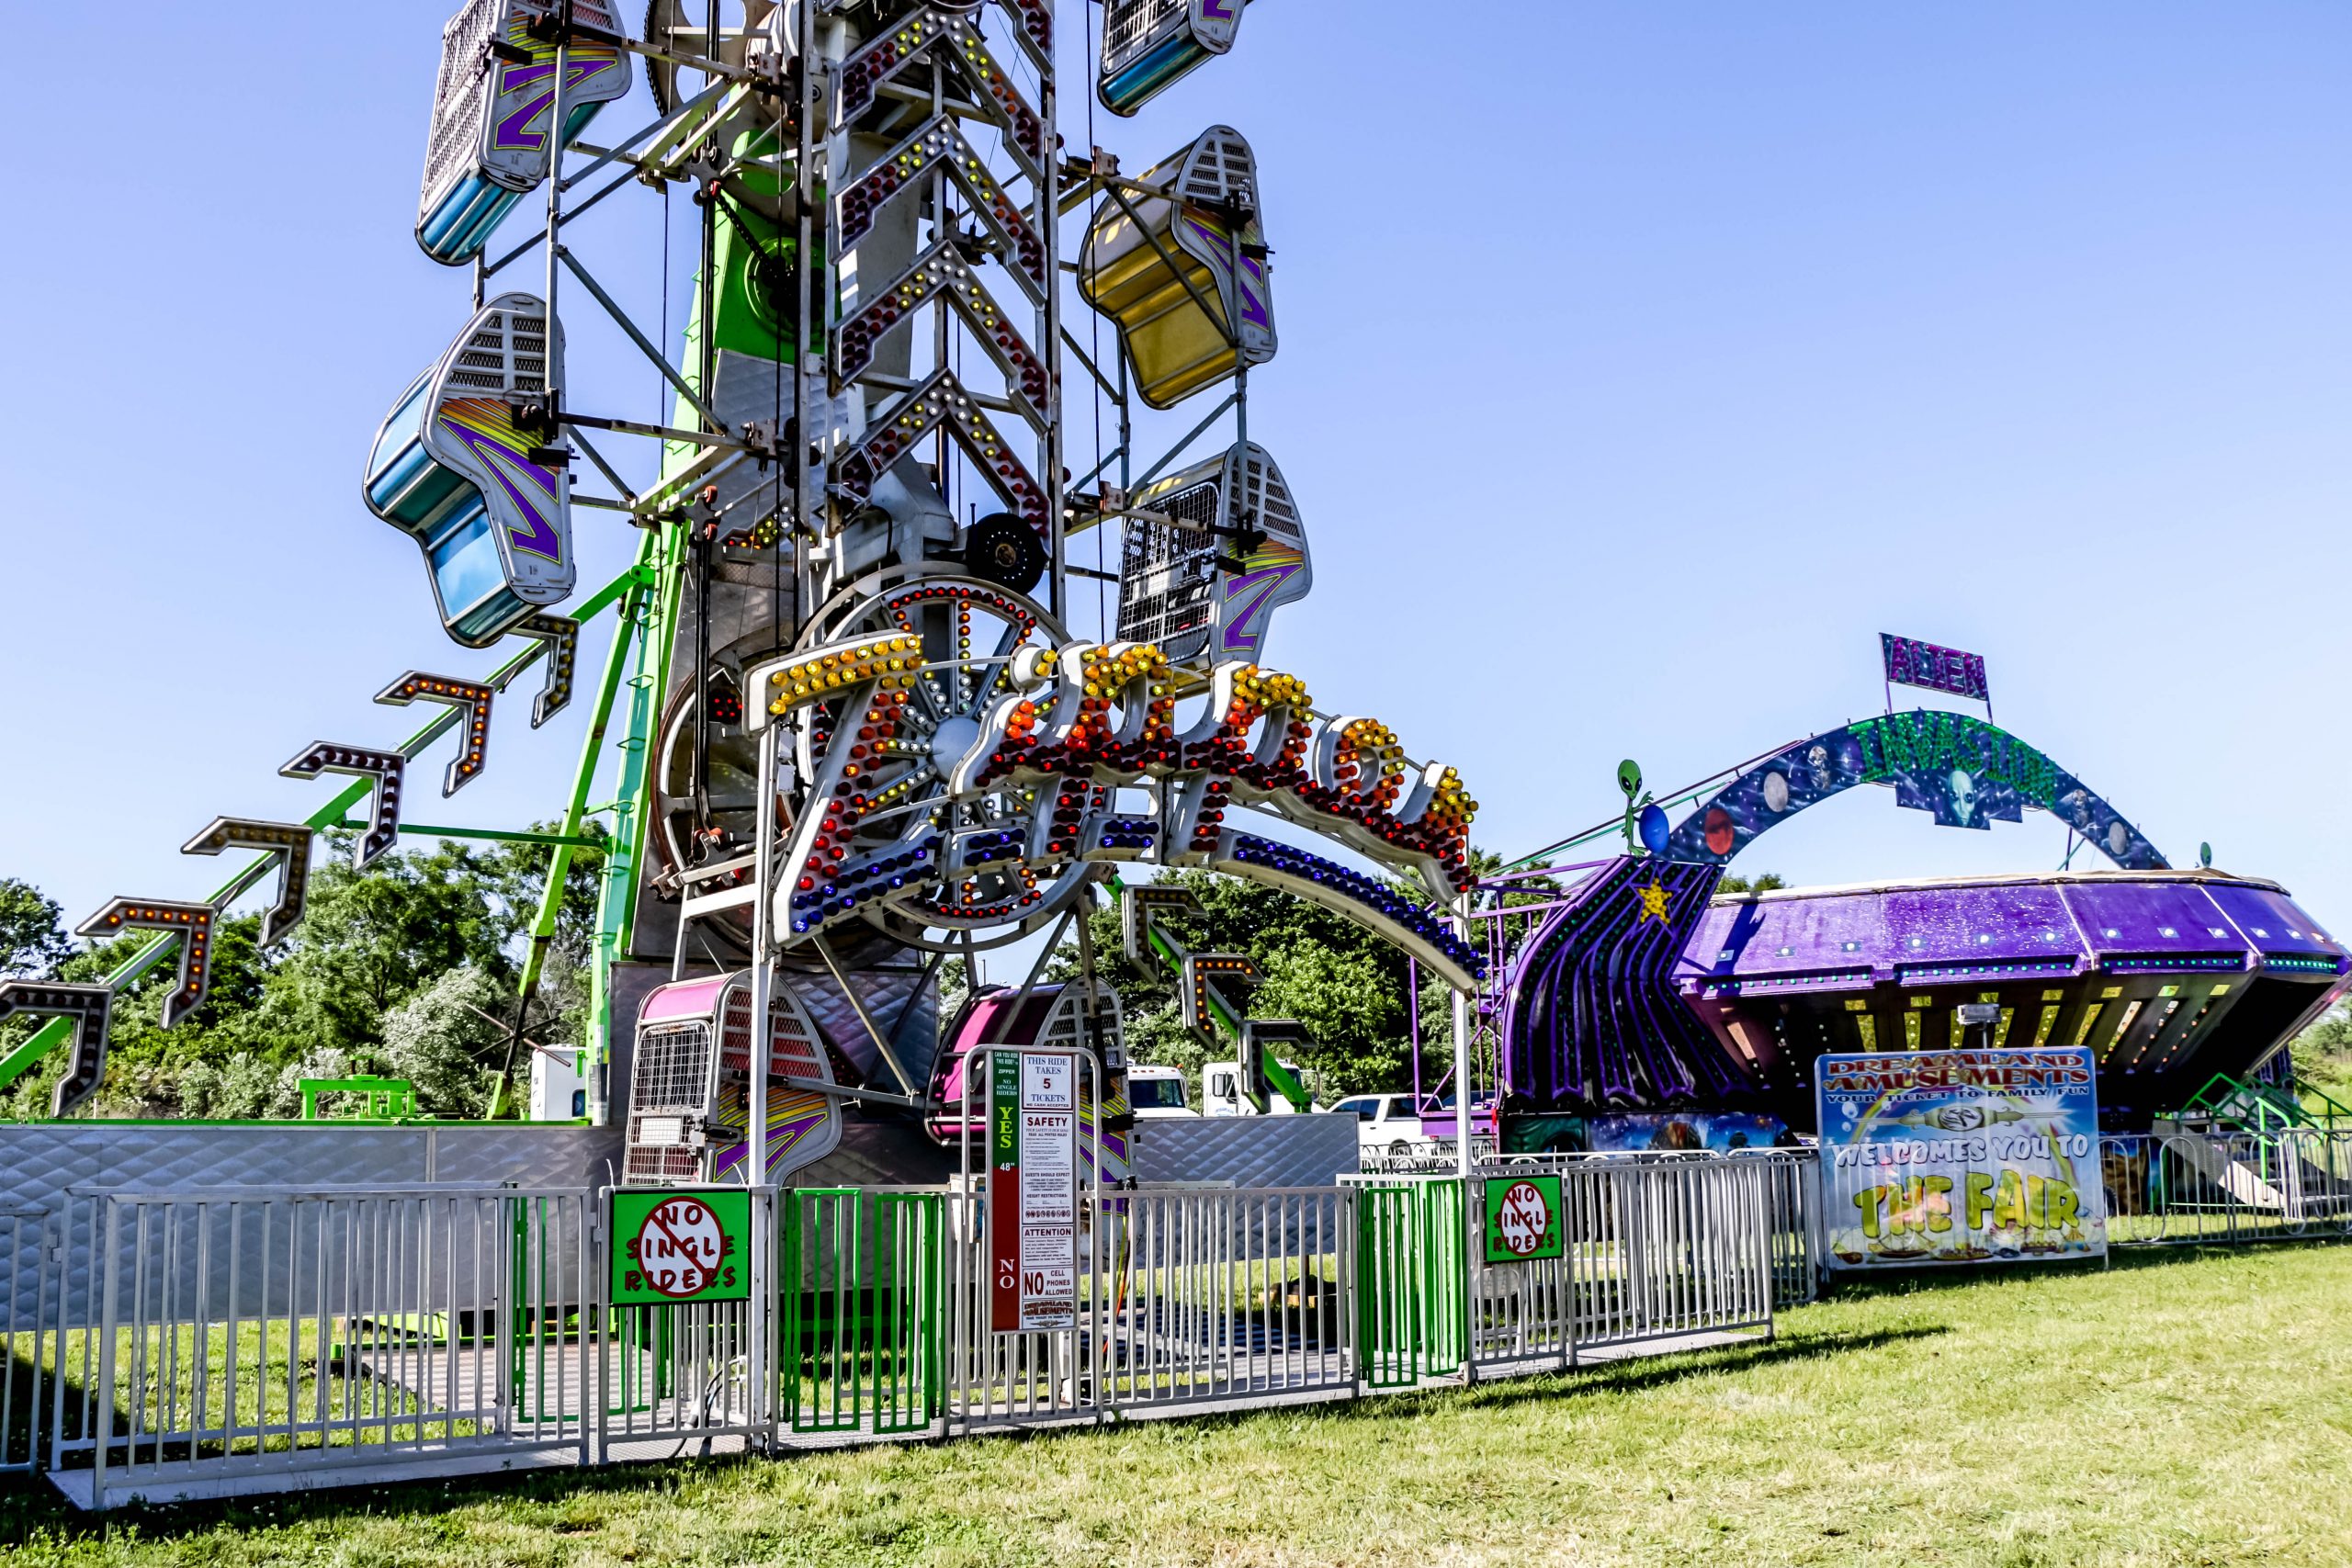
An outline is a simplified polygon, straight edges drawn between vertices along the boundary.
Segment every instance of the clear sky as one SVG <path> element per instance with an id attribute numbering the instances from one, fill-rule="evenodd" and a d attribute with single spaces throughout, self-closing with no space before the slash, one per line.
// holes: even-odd
<path id="1" fill-rule="evenodd" d="M 1268 661 L 1303 675 L 1322 707 L 1385 718 L 1415 753 L 1458 762 L 1484 804 L 1478 841 L 1515 854 L 1613 810 L 1620 756 L 1670 785 L 1883 706 L 1874 636 L 1893 630 L 1984 652 L 2001 722 L 2102 792 L 2180 864 L 2210 839 L 2223 867 L 2280 878 L 2324 920 L 2352 919 L 2352 843 L 2313 824 L 2352 761 L 2341 712 L 2352 501 L 2351 8 L 2324 4 L 1696 5 L 1642 0 L 1259 0 L 1234 53 L 1099 138 L 1139 168 L 1215 120 L 1242 128 L 1259 150 L 1276 261 L 1282 355 L 1256 377 L 1252 434 L 1277 455 L 1306 513 L 1317 589 L 1278 621 Z M 402 670 L 473 675 L 493 662 L 442 637 L 414 547 L 359 504 L 360 466 L 390 403 L 463 322 L 467 281 L 423 258 L 409 237 L 445 0 L 214 7 L 122 0 L 43 16 L 46 66 L 16 73 L 8 118 L 26 160 L 0 259 L 9 677 L 0 683 L 0 873 L 35 880 L 81 918 L 110 896 L 200 897 L 221 869 L 176 848 L 218 813 L 300 818 L 321 796 L 275 769 L 314 739 L 390 744 L 417 721 L 368 699 Z M 1982 834 L 1938 829 L 1871 790 L 1826 806 L 1764 839 L 1739 864 L 1807 882 L 2054 866 L 2064 835 L 2047 817 Z M 508 827 L 558 811 L 586 707 L 534 734 L 517 701 L 500 714 L 488 775 L 445 805 L 418 768 L 412 817 Z M 661 315 L 661 198 L 630 190 L 582 228 L 582 251 L 650 322 Z M 571 310 L 574 404 L 640 418 L 666 412 L 652 374 L 613 333 Z M 590 583 L 627 560 L 628 531 L 593 512 L 576 520 Z M 85 62 L 130 53 L 153 65 L 136 94 L 94 90 Z"/>

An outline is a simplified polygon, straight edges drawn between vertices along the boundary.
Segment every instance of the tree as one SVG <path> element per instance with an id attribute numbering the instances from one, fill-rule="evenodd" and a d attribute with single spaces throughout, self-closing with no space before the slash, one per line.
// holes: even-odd
<path id="1" fill-rule="evenodd" d="M 430 1114 L 457 1118 L 481 1114 L 487 1102 L 490 1077 L 502 1065 L 510 1031 L 499 1021 L 514 1010 L 513 991 L 479 966 L 469 965 L 443 975 L 416 997 L 386 1015 L 384 1057 L 391 1075 L 410 1081 L 417 1091 L 421 1109 Z"/>
<path id="2" fill-rule="evenodd" d="M 2339 1100 L 2352 1100 L 2352 1010 L 2341 1005 L 2330 1010 L 2295 1039 L 2291 1045 L 2292 1060 L 2297 1077 Z"/>
<path id="3" fill-rule="evenodd" d="M 98 1114 L 236 1118 L 298 1114 L 300 1078 L 391 1073 L 414 1066 L 428 1106 L 445 1115 L 479 1115 L 517 1011 L 516 986 L 553 851 L 545 845 L 498 843 L 485 849 L 452 842 L 385 855 L 364 873 L 351 870 L 339 834 L 316 856 L 304 921 L 284 941 L 266 951 L 258 945 L 258 919 L 241 915 L 215 925 L 209 999 L 173 1030 L 159 1027 L 161 999 L 175 982 L 176 961 L 168 955 L 117 998 Z M 584 1020 L 602 853 L 578 848 L 571 859 L 527 1036 L 547 1043 L 577 1038 Z M 101 980 L 152 939 L 138 932 L 74 955 L 59 967 L 62 979 Z M 0 1116 L 46 1115 L 51 1071 L 33 1071 L 0 1096 Z M 20 1020 L 0 1024 L 0 1046 L 25 1033 Z M 480 1007 L 505 1024 L 481 1020 L 459 1004 Z"/>
<path id="4" fill-rule="evenodd" d="M 0 977 L 50 977 L 73 953 L 73 944 L 61 922 L 62 907 L 31 885 L 15 878 L 0 878 Z"/>
<path id="5" fill-rule="evenodd" d="M 1723 894 L 1759 893 L 1782 889 L 1788 886 L 1784 878 L 1777 873 L 1760 873 L 1752 878 L 1735 874 L 1726 874 L 1718 883 L 1715 892 Z"/>

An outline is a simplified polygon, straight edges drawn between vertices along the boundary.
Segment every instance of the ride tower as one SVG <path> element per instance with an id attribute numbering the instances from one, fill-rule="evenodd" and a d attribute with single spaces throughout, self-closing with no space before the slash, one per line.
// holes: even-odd
<path id="1" fill-rule="evenodd" d="M 1106 1122 L 1125 1114 L 1116 999 L 1096 981 L 1080 917 L 1125 863 L 1205 867 L 1276 885 L 1367 923 L 1459 990 L 1476 985 L 1481 963 L 1446 912 L 1464 889 L 1473 802 L 1453 768 L 1412 760 L 1378 719 L 1317 712 L 1299 678 L 1261 666 L 1275 613 L 1312 584 L 1302 505 L 1250 423 L 1249 378 L 1278 353 L 1261 173 L 1241 132 L 1216 124 L 1133 176 L 1112 152 L 1068 148 L 1057 54 L 1089 59 L 1099 102 L 1124 116 L 1235 44 L 1238 0 L 1113 0 L 1097 9 L 1053 0 L 653 0 L 638 28 L 603 0 L 468 0 L 445 28 L 415 226 L 423 254 L 470 280 L 456 334 L 394 400 L 363 466 L 361 502 L 416 543 L 443 629 L 462 649 L 512 648 L 486 672 L 405 671 L 377 700 L 432 713 L 403 741 L 313 741 L 280 771 L 349 782 L 304 822 L 220 818 L 187 851 L 259 854 L 205 900 L 118 900 L 91 928 L 156 932 L 99 987 L 109 997 L 176 953 L 175 1020 L 203 1001 L 211 920 L 276 873 L 272 938 L 299 921 L 313 833 L 347 828 L 363 870 L 407 833 L 533 841 L 552 851 L 506 1055 L 481 1111 L 508 1115 L 571 858 L 604 852 L 588 1028 L 576 1051 L 534 1049 L 534 1114 L 629 1124 L 632 1169 L 772 1181 L 811 1149 L 901 1169 L 958 1053 L 1002 1039 L 938 1010 L 943 968 L 1043 934 L 1026 980 L 987 1013 L 1012 1028 L 1073 927 L 1086 974 L 1057 994 L 1098 1062 Z M 572 702 L 582 637 L 613 619 L 573 785 L 554 831 L 426 827 L 405 816 L 408 768 L 454 734 L 445 795 L 481 775 L 502 699 L 535 671 L 534 728 Z M 697 257 L 679 341 L 625 305 L 604 219 L 626 209 L 639 231 L 676 208 Z M 54 1020 L 0 1069 L 6 1082 L 70 1038 L 79 1042 L 54 1109 L 70 1111 L 103 1077 L 103 997 L 12 998 Z M 569 344 L 623 342 L 668 389 L 661 418 L 631 419 L 572 393 Z M 630 1116 L 628 1055 L 657 1022 L 666 1060 L 697 1064 Z M 574 536 L 605 526 L 635 531 L 633 564 L 582 593 Z M 1136 413 L 1216 400 L 1166 451 L 1146 449 Z M 808 1096 L 859 1108 L 867 1146 L 808 1122 Z M 1301 847 L 1320 836 L 1424 887 L 1421 896 Z M 1071 453 L 1070 367 L 1102 431 L 1083 460 Z M 1116 529 L 1115 573 L 1075 565 L 1072 539 Z M 1064 316 L 1096 311 L 1117 349 L 1091 354 Z M 1091 626 L 1070 585 L 1102 580 Z"/>

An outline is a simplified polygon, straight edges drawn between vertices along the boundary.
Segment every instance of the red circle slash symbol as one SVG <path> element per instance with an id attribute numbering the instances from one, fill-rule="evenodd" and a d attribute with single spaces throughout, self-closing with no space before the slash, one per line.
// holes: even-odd
<path id="1" fill-rule="evenodd" d="M 1540 1190 L 1529 1181 L 1517 1181 L 1506 1190 L 1499 1206 L 1498 1219 L 1498 1231 L 1505 1248 L 1518 1258 L 1530 1258 L 1540 1249 L 1550 1228 L 1550 1214 Z"/>
<path id="2" fill-rule="evenodd" d="M 707 1205 L 694 1199 L 683 1197 L 663 1201 L 649 1213 L 639 1233 L 637 1258 L 648 1286 L 663 1296 L 681 1300 L 696 1296 L 717 1279 L 726 1240 L 717 1217 Z"/>

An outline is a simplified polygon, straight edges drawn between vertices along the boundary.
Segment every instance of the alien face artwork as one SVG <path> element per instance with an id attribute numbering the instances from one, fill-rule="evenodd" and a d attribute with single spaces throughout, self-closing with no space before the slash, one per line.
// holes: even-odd
<path id="1" fill-rule="evenodd" d="M 1954 770 L 1951 775 L 1949 798 L 1951 816 L 1958 826 L 1968 827 L 1974 825 L 1977 789 L 1974 779 L 1965 771 Z"/>

